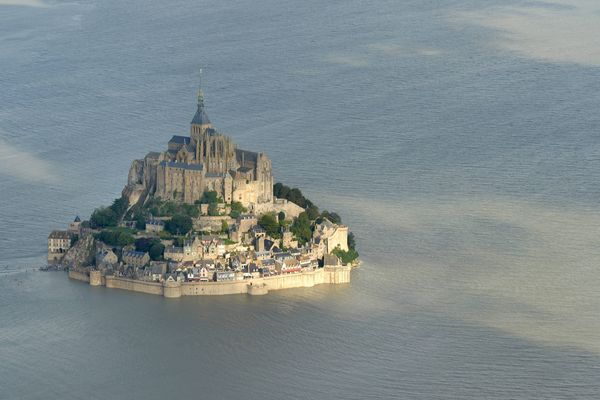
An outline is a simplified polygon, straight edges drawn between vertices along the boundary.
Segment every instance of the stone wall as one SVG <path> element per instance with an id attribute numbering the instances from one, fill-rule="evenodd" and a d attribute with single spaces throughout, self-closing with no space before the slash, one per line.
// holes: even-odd
<path id="1" fill-rule="evenodd" d="M 90 279 L 88 275 L 84 273 L 73 270 L 69 270 L 68 275 L 69 278 L 85 282 L 90 282 Z"/>
<path id="2" fill-rule="evenodd" d="M 247 293 L 247 286 L 250 281 L 232 281 L 230 282 L 197 282 L 199 283 L 188 282 L 182 283 L 182 295 L 186 296 L 199 295 L 218 295 L 241 294 Z"/>
<path id="3" fill-rule="evenodd" d="M 136 280 L 118 277 L 110 276 L 106 276 L 105 280 L 107 288 L 114 288 L 139 292 L 158 295 L 163 295 L 163 286 L 161 283 L 151 282 L 147 282 Z"/>
<path id="4" fill-rule="evenodd" d="M 333 284 L 350 283 L 351 267 L 326 267 L 318 270 L 295 274 L 291 274 L 237 281 L 217 282 L 168 282 L 162 283 L 141 281 L 119 277 L 107 276 L 103 279 L 98 275 L 94 280 L 94 285 L 104 285 L 108 288 L 114 288 L 144 293 L 164 296 L 168 298 L 177 298 L 183 296 L 216 295 L 247 294 L 254 295 L 263 295 L 272 290 L 277 290 L 306 287 L 311 287 L 321 284 Z M 69 277 L 75 279 L 92 283 L 87 275 L 76 271 L 69 271 Z"/>
<path id="5" fill-rule="evenodd" d="M 210 230 L 214 232 L 220 232 L 222 227 L 222 220 L 226 221 L 229 226 L 233 225 L 236 221 L 228 216 L 202 216 L 193 219 L 193 224 L 194 230 L 199 231 L 203 231 Z"/>
<path id="6" fill-rule="evenodd" d="M 270 203 L 266 203 L 252 204 L 251 209 L 255 214 L 260 215 L 264 214 L 268 212 L 273 212 L 277 214 L 282 211 L 286 214 L 286 219 L 292 219 L 298 217 L 298 215 L 304 211 L 304 209 L 296 204 L 287 200 L 275 198 L 274 202 Z"/>

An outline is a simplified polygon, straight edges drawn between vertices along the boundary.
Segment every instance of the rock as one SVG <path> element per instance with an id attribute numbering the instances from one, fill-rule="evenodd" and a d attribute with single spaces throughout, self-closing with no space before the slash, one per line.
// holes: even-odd
<path id="1" fill-rule="evenodd" d="M 78 241 L 67 252 L 61 262 L 64 266 L 71 268 L 78 268 L 88 266 L 94 263 L 96 248 L 94 237 L 91 235 L 86 235 Z"/>

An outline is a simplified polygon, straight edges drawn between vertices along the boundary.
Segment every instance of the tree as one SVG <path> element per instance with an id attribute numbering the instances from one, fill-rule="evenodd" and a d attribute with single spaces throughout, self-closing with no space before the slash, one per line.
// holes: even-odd
<path id="1" fill-rule="evenodd" d="M 229 227 L 226 221 L 224 220 L 222 220 L 221 227 L 221 232 L 224 233 L 228 233 Z"/>
<path id="2" fill-rule="evenodd" d="M 312 205 L 306 209 L 306 211 L 308 218 L 312 221 L 316 220 L 319 216 L 319 210 L 316 206 Z"/>
<path id="3" fill-rule="evenodd" d="M 301 245 L 311 240 L 312 237 L 311 222 L 306 212 L 302 212 L 294 221 L 290 229 L 295 236 L 298 240 Z"/>
<path id="4" fill-rule="evenodd" d="M 321 214 L 321 218 L 326 218 L 330 221 L 335 224 L 341 224 L 342 221 L 340 216 L 337 213 L 333 212 L 329 212 L 326 210 L 324 210 Z"/>
<path id="5" fill-rule="evenodd" d="M 343 264 L 348 264 L 354 261 L 358 258 L 359 254 L 353 249 L 349 249 L 348 251 L 344 251 L 337 247 L 332 252 L 332 254 L 336 255 L 341 260 Z"/>
<path id="6" fill-rule="evenodd" d="M 353 232 L 349 232 L 348 237 L 348 246 L 349 248 L 354 250 L 356 245 L 355 238 L 355 236 Z"/>
<path id="7" fill-rule="evenodd" d="M 155 238 L 140 238 L 135 241 L 135 247 L 137 251 L 144 252 L 148 252 L 151 260 L 157 261 L 162 259 L 164 251 L 164 246 L 159 239 Z"/>
<path id="8" fill-rule="evenodd" d="M 219 200 L 218 195 L 216 191 L 204 191 L 203 195 L 202 196 L 197 202 L 200 204 L 206 204 L 217 203 Z"/>
<path id="9" fill-rule="evenodd" d="M 211 216 L 218 216 L 219 214 L 217 203 L 210 203 L 208 209 L 208 215 Z"/>
<path id="10" fill-rule="evenodd" d="M 281 236 L 280 231 L 280 226 L 273 213 L 266 213 L 259 218 L 258 223 L 260 226 L 264 228 L 268 235 L 274 238 L 278 238 Z"/>
<path id="11" fill-rule="evenodd" d="M 134 237 L 126 231 L 119 229 L 114 230 L 104 230 L 95 235 L 95 238 L 109 245 L 123 247 L 134 243 L 135 241 Z"/>
<path id="12" fill-rule="evenodd" d="M 247 212 L 247 209 L 239 202 L 233 201 L 231 204 L 231 210 L 230 215 L 232 218 L 236 218 L 241 214 Z"/>
<path id="13" fill-rule="evenodd" d="M 122 197 L 115 199 L 110 207 L 114 212 L 119 220 L 124 216 L 127 210 L 129 204 L 128 199 L 122 196 Z"/>
<path id="14" fill-rule="evenodd" d="M 145 230 L 146 220 L 146 219 L 143 214 L 142 214 L 139 212 L 135 214 L 134 220 L 136 221 L 135 224 L 136 229 L 141 230 Z"/>
<path id="15" fill-rule="evenodd" d="M 112 226 L 116 226 L 118 222 L 118 217 L 112 209 L 108 207 L 100 207 L 93 212 L 90 218 L 90 223 L 93 228 L 100 228 Z"/>
<path id="16" fill-rule="evenodd" d="M 148 252 L 151 259 L 155 261 L 160 260 L 163 258 L 164 251 L 165 247 L 162 243 L 158 242 L 159 243 L 153 243 Z"/>
<path id="17" fill-rule="evenodd" d="M 177 235 L 184 235 L 188 233 L 193 228 L 193 224 L 192 220 L 189 216 L 180 214 L 176 214 L 169 220 L 165 224 L 165 229 L 172 234 Z"/>

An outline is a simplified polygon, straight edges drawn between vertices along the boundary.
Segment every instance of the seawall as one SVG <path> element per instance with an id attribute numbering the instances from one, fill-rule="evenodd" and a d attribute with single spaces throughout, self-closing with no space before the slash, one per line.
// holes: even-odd
<path id="1" fill-rule="evenodd" d="M 72 270 L 69 270 L 68 273 L 68 277 L 72 279 L 81 281 L 90 283 L 90 279 L 88 275 L 84 273 Z"/>
<path id="2" fill-rule="evenodd" d="M 306 287 L 311 287 L 321 284 L 341 284 L 350 282 L 351 272 L 351 267 L 326 267 L 317 270 L 293 274 L 278 275 L 269 277 L 219 282 L 149 282 L 119 277 L 107 276 L 100 280 L 95 280 L 94 285 L 104 285 L 108 288 L 113 288 L 163 296 L 167 298 L 177 298 L 182 296 L 221 295 L 241 294 L 260 295 L 266 294 L 270 291 Z M 80 273 L 76 276 L 71 276 L 71 271 L 68 276 L 79 280 L 90 282 L 90 278 Z"/>
<path id="3" fill-rule="evenodd" d="M 155 282 L 146 282 L 138 280 L 124 278 L 111 276 L 106 276 L 105 280 L 107 288 L 113 288 L 127 290 L 144 293 L 151 294 L 159 295 L 163 295 L 163 284 Z"/>

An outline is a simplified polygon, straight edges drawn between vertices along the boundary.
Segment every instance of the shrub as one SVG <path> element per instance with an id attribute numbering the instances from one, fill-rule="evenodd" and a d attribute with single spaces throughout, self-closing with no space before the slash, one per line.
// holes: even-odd
<path id="1" fill-rule="evenodd" d="M 359 254 L 353 249 L 349 249 L 348 251 L 344 251 L 339 248 L 335 248 L 332 252 L 332 254 L 337 255 L 335 256 L 339 257 L 343 264 L 348 264 L 354 261 L 358 258 Z"/>

